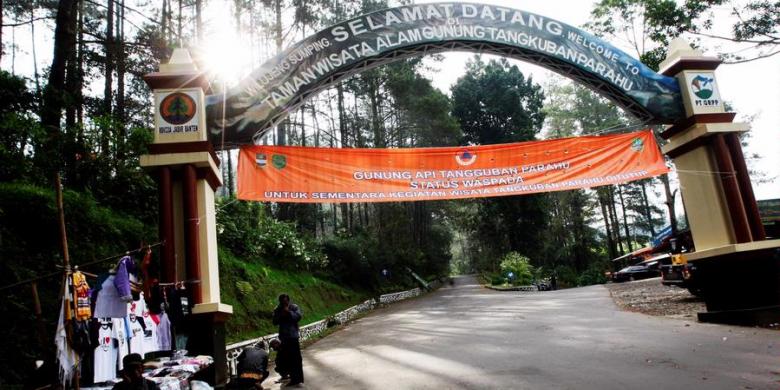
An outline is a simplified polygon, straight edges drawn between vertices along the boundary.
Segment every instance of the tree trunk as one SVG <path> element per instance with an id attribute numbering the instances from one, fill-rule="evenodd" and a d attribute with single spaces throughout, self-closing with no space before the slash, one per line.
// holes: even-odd
<path id="1" fill-rule="evenodd" d="M 603 192 L 597 192 L 598 200 L 605 225 L 606 234 L 608 250 L 610 258 L 611 259 L 617 258 L 617 250 L 613 236 L 612 229 L 605 201 Z"/>
<path id="2" fill-rule="evenodd" d="M 282 13 L 282 0 L 275 0 L 274 6 L 275 18 L 275 24 L 274 28 L 276 51 L 277 54 L 282 52 L 283 46 L 283 36 Z M 276 145 L 286 145 L 287 142 L 286 137 L 286 129 L 288 121 L 284 119 L 277 127 L 277 136 Z"/>
<path id="3" fill-rule="evenodd" d="M 379 100 L 379 88 L 377 78 L 373 73 L 368 81 L 369 87 L 369 97 L 371 106 L 372 120 L 372 130 L 374 134 L 374 141 L 375 147 L 382 148 L 387 146 L 387 141 L 384 134 L 383 127 L 383 123 L 380 115 Z"/>
<path id="4" fill-rule="evenodd" d="M 183 32 L 182 27 L 183 9 L 183 5 L 182 0 L 178 0 L 178 31 L 177 35 L 178 43 L 178 47 L 183 47 Z"/>
<path id="5" fill-rule="evenodd" d="M 629 230 L 629 226 L 627 220 L 627 214 L 623 196 L 622 187 L 619 185 L 617 185 L 618 191 L 622 213 L 623 222 L 626 235 L 626 239 L 627 245 L 629 252 L 633 252 L 633 248 L 632 239 Z"/>
<path id="6" fill-rule="evenodd" d="M 115 50 L 114 43 L 114 0 L 107 0 L 107 23 L 105 43 L 105 53 L 104 68 L 105 72 L 104 87 L 104 96 L 101 115 L 110 116 L 112 112 L 113 79 Z M 110 155 L 110 145 L 111 131 L 110 126 L 102 129 L 101 140 L 101 151 L 104 156 Z"/>
<path id="7" fill-rule="evenodd" d="M 664 188 L 666 200 L 665 203 L 668 209 L 672 236 L 676 236 L 678 232 L 677 227 L 677 223 L 675 207 L 674 194 L 671 190 L 669 181 L 668 174 L 660 175 L 660 180 L 662 181 Z"/>
<path id="8" fill-rule="evenodd" d="M 3 18 L 3 14 L 2 10 L 4 9 L 3 6 L 3 0 L 0 0 L 0 64 L 2 61 L 3 50 L 2 45 L 2 34 Z"/>
<path id="9" fill-rule="evenodd" d="M 652 238 L 656 235 L 652 215 L 647 194 L 645 181 L 640 181 L 639 183 L 642 189 L 643 203 L 644 208 L 646 217 Z"/>
<path id="10" fill-rule="evenodd" d="M 69 97 L 65 102 L 66 124 L 66 131 L 73 129 L 76 124 L 77 111 L 76 109 L 78 104 L 75 100 L 78 96 L 80 87 L 79 83 L 77 47 L 77 40 L 75 39 L 71 42 L 69 42 L 67 63 L 66 84 L 65 88 Z M 75 14 L 70 23 L 69 29 L 77 31 L 79 16 Z M 79 4 L 82 1 L 77 0 Z"/>
<path id="11" fill-rule="evenodd" d="M 126 59 L 124 54 L 125 50 L 124 23 L 124 8 L 125 0 L 115 0 L 116 4 L 116 26 L 117 41 L 115 54 L 116 56 L 117 80 L 116 120 L 117 119 L 115 140 L 116 144 L 116 158 L 118 164 L 125 158 L 124 153 L 124 145 L 126 137 L 126 127 L 125 88 Z"/>
<path id="12" fill-rule="evenodd" d="M 84 143 L 84 130 L 83 126 L 84 110 L 83 84 L 84 78 L 84 53 L 85 47 L 83 35 L 84 25 L 84 0 L 79 0 L 78 13 L 79 13 L 78 32 L 78 51 L 77 60 L 78 64 L 77 68 L 78 74 L 78 94 L 76 98 L 77 106 L 77 122 L 79 131 L 78 136 L 78 141 L 80 145 Z"/>
<path id="13" fill-rule="evenodd" d="M 76 38 L 76 32 L 71 29 L 73 25 L 72 20 L 76 16 L 77 4 L 75 0 L 60 0 L 58 5 L 54 35 L 54 43 L 53 56 L 46 88 L 44 93 L 41 114 L 41 122 L 49 137 L 43 148 L 45 162 L 52 170 L 57 169 L 61 166 L 60 132 L 61 133 L 60 123 L 64 101 L 66 65 L 68 55 L 67 51 L 72 45 Z"/>
<path id="14" fill-rule="evenodd" d="M 168 0 L 162 0 L 161 20 L 160 24 L 161 28 L 161 38 L 163 46 L 167 46 L 169 41 L 167 33 L 168 25 L 168 15 L 169 11 L 168 4 Z"/>
<path id="15" fill-rule="evenodd" d="M 197 34 L 198 44 L 203 44 L 203 37 L 202 14 L 202 0 L 195 0 L 196 23 Z"/>
<path id="16" fill-rule="evenodd" d="M 340 82 L 337 86 L 337 105 L 339 125 L 339 130 L 341 147 L 344 148 L 348 147 L 349 142 L 347 133 L 346 118 L 344 104 L 344 95 L 343 86 Z M 350 209 L 350 205 L 343 203 L 340 205 L 343 222 L 347 226 L 348 231 L 352 232 L 352 228 Z"/>
<path id="17" fill-rule="evenodd" d="M 607 194 L 609 198 L 609 202 L 607 205 L 611 220 L 612 220 L 613 231 L 616 243 L 617 243 L 621 255 L 626 253 L 623 245 L 622 238 L 620 234 L 620 226 L 616 210 L 615 203 L 614 190 L 613 186 L 609 186 Z"/>
<path id="18" fill-rule="evenodd" d="M 34 79 L 36 87 L 36 94 L 40 96 L 41 90 L 40 79 L 38 70 L 37 59 L 37 55 L 35 37 L 35 16 L 34 12 L 35 8 L 34 6 L 31 11 L 31 18 L 30 22 L 31 30 L 31 48 L 33 60 Z"/>

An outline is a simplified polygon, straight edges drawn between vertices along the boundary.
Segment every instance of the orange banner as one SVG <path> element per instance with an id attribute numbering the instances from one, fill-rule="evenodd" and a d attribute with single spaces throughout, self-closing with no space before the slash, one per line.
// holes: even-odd
<path id="1" fill-rule="evenodd" d="M 668 171 L 651 130 L 604 136 L 590 136 L 497 145 L 405 149 L 377 149 L 247 146 L 240 150 L 238 173 L 238 198 L 246 200 L 306 203 L 382 202 L 453 199 L 515 195 L 586 188 L 632 181 L 664 174 Z"/>

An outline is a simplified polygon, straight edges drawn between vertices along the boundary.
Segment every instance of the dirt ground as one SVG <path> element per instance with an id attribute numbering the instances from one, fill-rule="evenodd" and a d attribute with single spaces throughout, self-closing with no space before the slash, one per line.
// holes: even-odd
<path id="1" fill-rule="evenodd" d="M 672 286 L 665 286 L 661 284 L 660 277 L 632 282 L 616 283 L 610 283 L 606 285 L 615 303 L 623 309 L 652 315 L 696 321 L 698 312 L 706 311 L 704 302 L 688 292 L 688 290 Z"/>

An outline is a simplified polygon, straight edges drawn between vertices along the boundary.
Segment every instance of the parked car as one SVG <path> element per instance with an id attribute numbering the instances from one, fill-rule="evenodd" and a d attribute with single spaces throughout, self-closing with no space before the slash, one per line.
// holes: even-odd
<path id="1" fill-rule="evenodd" d="M 658 269 L 653 266 L 645 264 L 639 264 L 626 267 L 613 274 L 612 280 L 617 283 L 621 282 L 638 280 L 656 277 L 659 275 Z"/>
<path id="2" fill-rule="evenodd" d="M 644 261 L 634 265 L 626 267 L 613 274 L 612 277 L 613 282 L 622 282 L 657 277 L 661 275 L 660 267 L 671 264 L 671 256 L 667 252 L 662 254 L 656 255 Z"/>

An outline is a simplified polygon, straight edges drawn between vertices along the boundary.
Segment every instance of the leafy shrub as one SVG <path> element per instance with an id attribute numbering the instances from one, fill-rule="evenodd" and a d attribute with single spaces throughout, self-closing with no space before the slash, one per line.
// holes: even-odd
<path id="1" fill-rule="evenodd" d="M 555 269 L 555 273 L 557 277 L 557 284 L 559 288 L 569 288 L 578 286 L 579 280 L 578 274 L 572 267 L 566 266 L 562 266 Z"/>
<path id="2" fill-rule="evenodd" d="M 501 271 L 503 276 L 507 276 L 509 272 L 513 273 L 513 278 L 511 278 L 511 282 L 515 285 L 528 285 L 532 283 L 534 278 L 534 268 L 530 263 L 530 259 L 514 251 L 506 254 L 502 259 L 500 265 Z"/>
<path id="3" fill-rule="evenodd" d="M 597 262 L 592 264 L 578 277 L 578 283 L 580 286 L 584 286 L 596 284 L 603 284 L 607 282 L 607 278 L 605 274 L 605 270 L 608 269 L 608 265 L 607 265 L 602 262 Z"/>
<path id="4" fill-rule="evenodd" d="M 220 246 L 228 249 L 234 254 L 240 257 L 259 258 L 270 264 L 287 269 L 297 269 L 316 270 L 324 268 L 327 264 L 327 258 L 316 243 L 309 240 L 298 232 L 293 223 L 278 221 L 267 215 L 264 204 L 254 202 L 245 202 L 232 199 L 221 199 L 217 219 L 218 238 Z"/>

